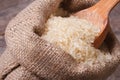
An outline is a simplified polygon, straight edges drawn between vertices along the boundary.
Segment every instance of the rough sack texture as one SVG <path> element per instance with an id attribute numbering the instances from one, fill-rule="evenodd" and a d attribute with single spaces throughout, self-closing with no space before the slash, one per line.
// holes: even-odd
<path id="1" fill-rule="evenodd" d="M 54 45 L 42 39 L 41 40 L 40 34 L 41 36 L 42 31 L 44 31 L 44 25 L 47 20 L 52 13 L 57 9 L 61 2 L 65 5 L 72 6 L 74 7 L 70 7 L 66 8 L 62 4 L 62 8 L 63 7 L 69 11 L 79 10 L 77 6 L 84 3 L 88 4 L 88 1 L 94 1 L 92 0 L 68 0 L 68 3 L 66 2 L 67 0 L 66 0 L 62 2 L 62 0 L 36 0 L 21 12 L 8 24 L 5 34 L 5 38 L 7 45 L 7 47 L 5 51 L 0 57 L 0 80 L 103 80 L 109 76 L 116 68 L 120 62 L 120 44 L 114 35 L 110 29 L 110 31 L 105 41 L 109 49 L 111 54 L 114 58 L 110 61 L 106 62 L 104 66 L 102 66 L 98 64 L 91 67 L 87 65 L 83 67 L 74 60 L 71 56 L 67 54 L 62 50 Z M 69 3 L 74 3 L 72 4 L 68 4 Z M 87 5 L 83 5 L 81 6 L 85 6 Z"/>

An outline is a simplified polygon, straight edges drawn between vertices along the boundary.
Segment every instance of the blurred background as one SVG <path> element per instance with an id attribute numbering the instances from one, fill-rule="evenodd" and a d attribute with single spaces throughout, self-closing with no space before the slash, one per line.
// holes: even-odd
<path id="1" fill-rule="evenodd" d="M 35 0 L 0 0 L 0 53 L 1 55 L 4 50 L 5 50 L 6 44 L 4 40 L 4 35 L 5 29 L 9 21 L 15 16 L 16 16 L 16 14 L 22 10 L 33 1 Z M 120 41 L 120 2 L 112 11 L 110 15 L 110 24 L 119 41 Z M 120 65 L 117 69 L 107 80 L 120 80 Z"/>

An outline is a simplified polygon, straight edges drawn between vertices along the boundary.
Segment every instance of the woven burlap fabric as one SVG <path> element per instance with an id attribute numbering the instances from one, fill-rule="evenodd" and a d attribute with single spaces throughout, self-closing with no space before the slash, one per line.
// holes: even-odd
<path id="1" fill-rule="evenodd" d="M 62 3 L 62 7 L 64 7 L 64 9 L 71 12 L 75 12 L 80 10 L 83 9 L 87 8 L 93 5 L 100 0 L 64 0 Z"/>
<path id="2" fill-rule="evenodd" d="M 69 0 L 71 1 L 64 0 L 66 1 L 58 0 L 35 0 L 35 1 L 22 11 L 12 20 L 10 22 L 7 27 L 5 34 L 5 38 L 7 45 L 5 52 L 1 55 L 0 60 L 0 80 L 103 80 L 109 76 L 116 68 L 118 65 L 120 61 L 120 45 L 118 41 L 114 35 L 110 29 L 110 31 L 105 41 L 113 57 L 113 59 L 109 61 L 103 66 L 99 64 L 97 64 L 92 67 L 88 66 L 89 65 L 84 66 L 84 68 L 78 63 L 69 55 L 68 54 L 58 47 L 40 38 L 41 35 L 44 30 L 44 25 L 47 20 L 52 13 L 58 8 L 61 3 L 62 2 L 62 7 L 67 10 L 70 11 L 74 11 L 85 8 L 87 7 L 79 8 L 80 4 L 83 6 L 90 4 L 89 6 L 97 1 L 87 0 Z M 69 7 L 65 8 L 65 3 Z M 88 2 L 92 1 L 91 2 L 91 3 Z M 71 3 L 73 4 L 68 4 Z"/>

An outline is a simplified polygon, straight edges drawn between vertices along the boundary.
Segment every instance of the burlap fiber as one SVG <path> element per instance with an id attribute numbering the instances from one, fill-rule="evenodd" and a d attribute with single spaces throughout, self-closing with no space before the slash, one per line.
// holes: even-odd
<path id="1" fill-rule="evenodd" d="M 110 31 L 105 41 L 109 49 L 111 54 L 113 57 L 113 59 L 109 61 L 103 66 L 96 64 L 95 66 L 91 67 L 87 65 L 83 68 L 81 68 L 81 65 L 76 62 L 73 58 L 58 47 L 42 39 L 41 38 L 42 31 L 44 31 L 44 25 L 47 20 L 49 17 L 60 5 L 65 9 L 71 12 L 83 9 L 88 7 L 92 5 L 98 1 L 96 0 L 63 0 L 65 1 L 59 0 L 36 0 L 33 2 L 16 16 L 15 18 L 11 20 L 7 27 L 5 34 L 5 38 L 7 46 L 6 50 L 5 51 L 0 57 L 0 80 L 103 80 L 107 78 L 116 68 L 119 65 L 120 61 L 120 44 L 116 38 L 111 30 Z"/>

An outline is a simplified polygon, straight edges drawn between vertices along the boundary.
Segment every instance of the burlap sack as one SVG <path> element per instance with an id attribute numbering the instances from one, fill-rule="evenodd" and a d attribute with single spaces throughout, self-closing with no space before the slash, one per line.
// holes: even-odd
<path id="1" fill-rule="evenodd" d="M 82 8 L 80 6 L 79 8 L 80 5 L 84 6 L 90 6 L 88 2 L 93 1 L 90 3 L 95 3 L 95 1 L 91 0 L 64 0 L 66 1 L 58 0 L 36 0 L 21 12 L 11 21 L 7 27 L 5 34 L 5 38 L 7 45 L 7 47 L 5 51 L 0 58 L 0 80 L 103 80 L 107 78 L 116 68 L 120 62 L 120 45 L 118 41 L 112 32 L 113 31 L 110 31 L 105 41 L 109 49 L 111 54 L 113 57 L 113 59 L 107 62 L 106 62 L 104 66 L 97 64 L 91 67 L 87 65 L 83 67 L 74 60 L 73 58 L 58 47 L 40 38 L 42 31 L 44 31 L 44 25 L 50 15 L 57 9 L 61 2 L 62 2 L 62 8 L 63 6 L 66 10 L 71 11 L 76 11 L 80 9 Z M 82 9 L 85 8 L 87 7 L 83 7 Z M 64 6 L 67 5 L 67 7 Z M 73 4 L 68 4 L 71 3 Z"/>

